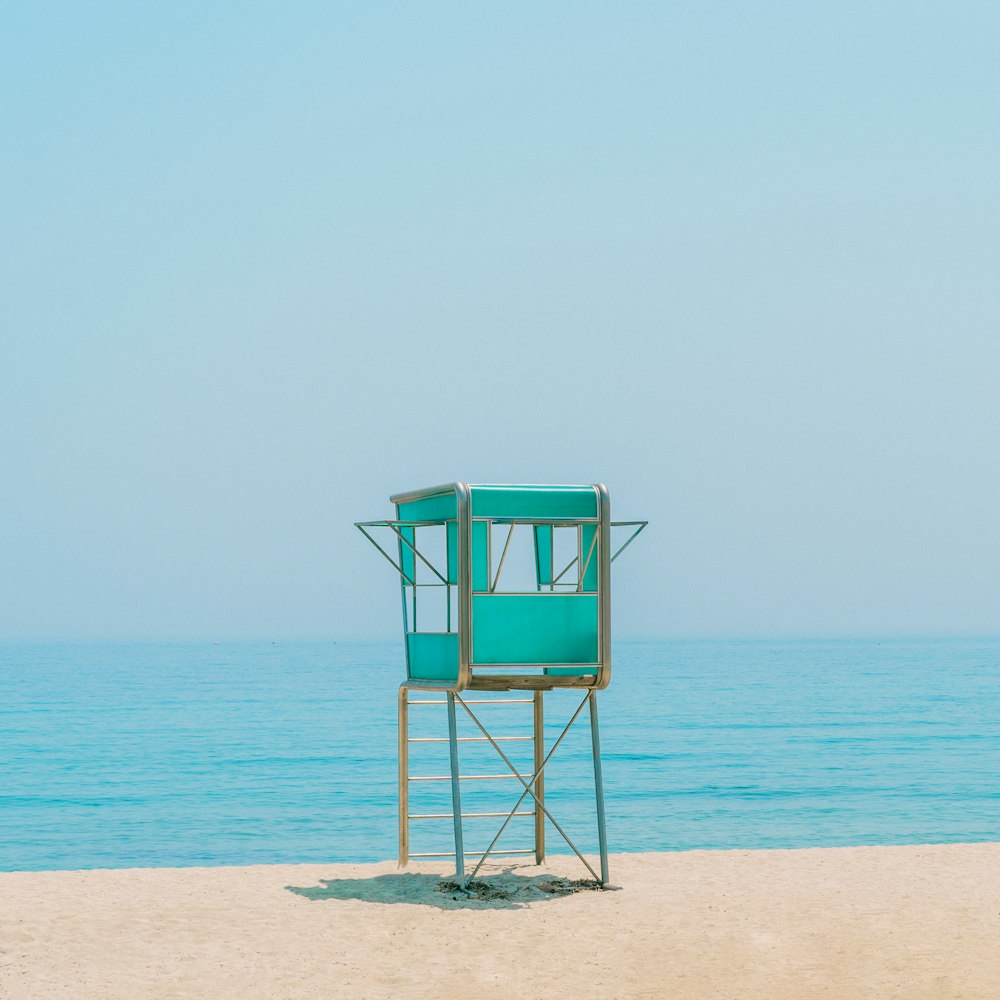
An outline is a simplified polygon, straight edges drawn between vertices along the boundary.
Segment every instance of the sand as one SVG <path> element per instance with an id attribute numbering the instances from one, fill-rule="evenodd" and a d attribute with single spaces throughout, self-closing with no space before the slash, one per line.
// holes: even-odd
<path id="1" fill-rule="evenodd" d="M 393 864 L 273 866 L 0 874 L 0 994 L 5 1000 L 174 998 L 491 997 L 587 997 L 756 998 L 800 1000 L 811 998 L 1000 998 L 1000 844 L 961 845 L 623 855 L 611 858 L 616 891 L 551 892 L 553 879 L 532 866 L 493 870 L 486 876 L 502 897 L 484 901 L 438 890 L 444 868 L 425 865 L 400 873 Z M 550 859 L 543 871 L 577 879 L 586 874 L 574 859 Z"/>

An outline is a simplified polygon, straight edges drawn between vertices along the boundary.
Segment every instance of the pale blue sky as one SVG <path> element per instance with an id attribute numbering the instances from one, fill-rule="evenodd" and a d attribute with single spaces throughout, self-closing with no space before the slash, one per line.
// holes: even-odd
<path id="1" fill-rule="evenodd" d="M 1000 633 L 1000 6 L 992 3 L 356 3 L 22 3 L 5 4 L 0 20 L 0 564 L 0 637 L 334 636 L 396 633 L 400 606 L 391 572 L 350 524 L 389 513 L 389 492 L 446 481 L 607 482 L 617 516 L 650 517 L 652 526 L 615 567 L 618 635 L 812 635 Z"/>

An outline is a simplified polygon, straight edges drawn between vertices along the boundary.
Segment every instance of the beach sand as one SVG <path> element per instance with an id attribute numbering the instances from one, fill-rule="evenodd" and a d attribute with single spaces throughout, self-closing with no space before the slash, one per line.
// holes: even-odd
<path id="1" fill-rule="evenodd" d="M 1000 844 L 763 851 L 692 852 L 614 856 L 610 871 L 617 891 L 544 892 L 549 873 L 576 879 L 587 874 L 574 858 L 552 859 L 543 867 L 491 868 L 486 880 L 509 898 L 483 900 L 439 890 L 443 866 L 419 865 L 400 873 L 392 863 L 21 873 L 0 874 L 0 994 L 5 1000 L 174 998 L 491 997 L 590 997 L 753 998 L 908 998 L 1000 998 Z"/>

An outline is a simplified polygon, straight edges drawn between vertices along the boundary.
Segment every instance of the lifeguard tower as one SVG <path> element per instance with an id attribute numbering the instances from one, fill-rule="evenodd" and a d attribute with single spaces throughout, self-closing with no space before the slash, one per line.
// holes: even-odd
<path id="1" fill-rule="evenodd" d="M 395 569 L 400 578 L 407 675 L 399 690 L 399 864 L 404 867 L 410 858 L 451 857 L 452 852 L 410 853 L 411 820 L 452 820 L 457 878 L 465 885 L 464 821 L 503 817 L 503 823 L 467 878 L 472 879 L 489 856 L 533 853 L 537 864 L 544 860 L 546 818 L 602 886 L 609 882 L 597 697 L 611 680 L 610 569 L 614 561 L 646 525 L 645 521 L 611 522 L 609 494 L 603 485 L 472 485 L 453 483 L 391 496 L 396 518 L 355 524 Z M 586 705 L 589 710 L 601 875 L 596 873 L 545 805 L 544 770 Z M 462 782 L 505 779 L 520 783 L 520 795 L 508 811 L 462 812 Z M 545 749 L 543 692 L 568 689 L 584 694 L 557 739 Z M 493 736 L 483 721 L 494 705 L 531 705 L 531 735 Z M 461 774 L 459 746 L 466 743 L 490 744 L 510 773 Z M 411 786 L 423 782 L 444 782 L 451 786 L 450 812 L 411 813 Z M 414 745 L 448 743 L 448 775 L 410 775 L 410 757 Z M 447 735 L 411 736 L 410 711 L 436 705 L 447 708 Z M 514 818 L 533 817 L 533 845 L 526 850 L 499 850 L 496 845 Z M 533 759 L 526 765 L 513 763 L 511 743 L 531 742 Z M 457 707 L 473 723 L 473 736 L 459 737 Z M 627 529 L 624 542 L 612 553 L 612 529 Z M 445 698 L 433 698 L 429 692 L 444 692 Z M 376 539 L 380 531 L 389 548 Z"/>

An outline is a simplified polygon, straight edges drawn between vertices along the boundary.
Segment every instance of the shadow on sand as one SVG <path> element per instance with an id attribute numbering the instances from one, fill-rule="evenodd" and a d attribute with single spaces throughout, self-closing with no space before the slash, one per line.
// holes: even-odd
<path id="1" fill-rule="evenodd" d="M 581 891 L 600 889 L 599 883 L 589 880 L 575 880 L 544 875 L 530 877 L 508 872 L 470 881 L 464 892 L 455 880 L 431 874 L 407 873 L 389 874 L 363 879 L 337 879 L 323 880 L 315 887 L 286 886 L 287 891 L 313 901 L 342 900 L 357 900 L 376 903 L 425 905 L 443 909 L 473 908 L 478 909 L 518 909 L 531 903 L 565 897 Z"/>

